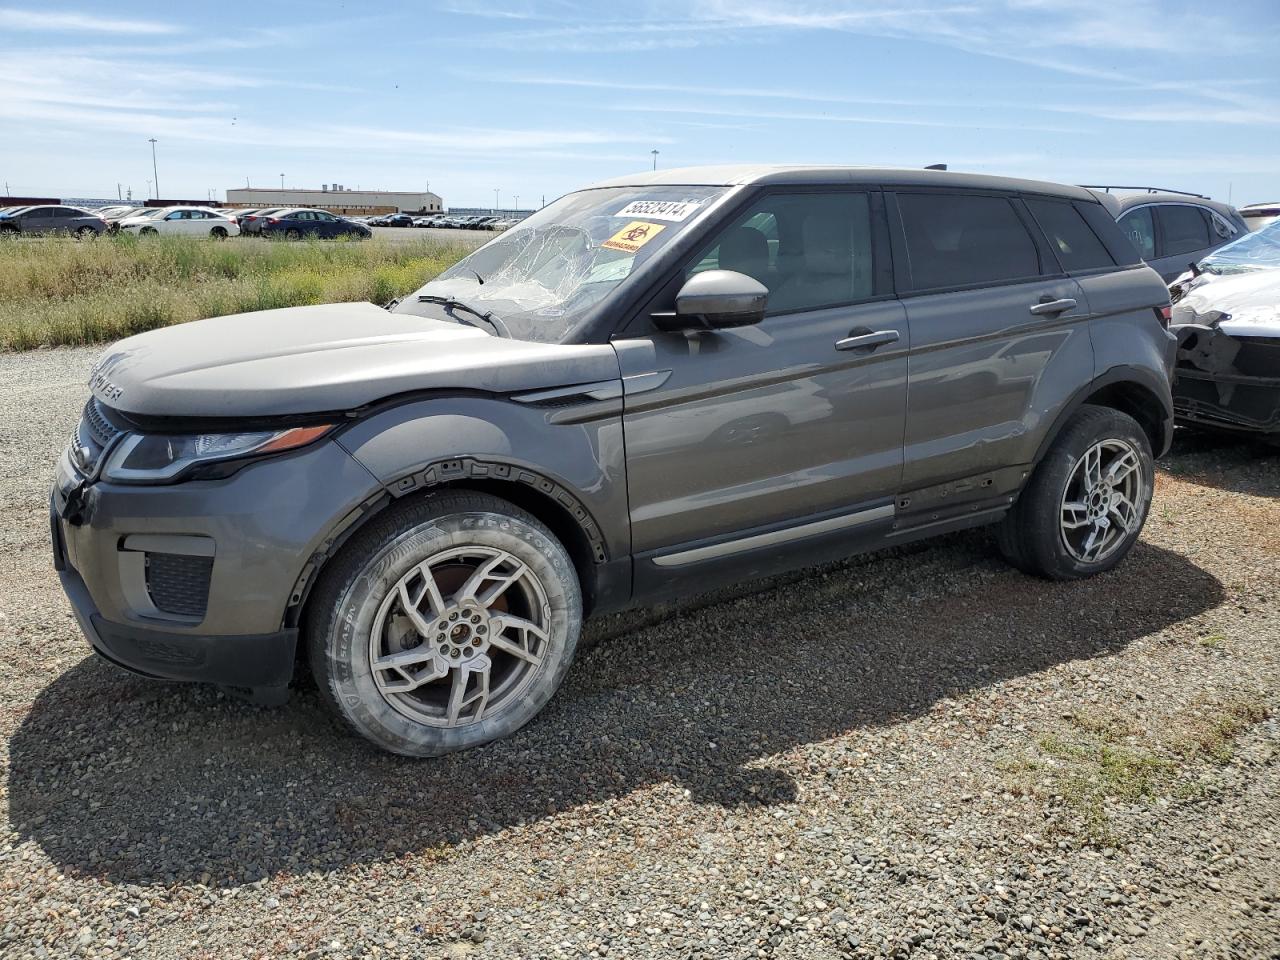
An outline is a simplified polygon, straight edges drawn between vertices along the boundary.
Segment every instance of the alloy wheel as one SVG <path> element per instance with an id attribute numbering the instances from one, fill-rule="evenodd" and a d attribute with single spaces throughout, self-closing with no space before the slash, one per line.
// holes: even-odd
<path id="1" fill-rule="evenodd" d="M 415 721 L 439 727 L 457 727 L 476 723 L 518 699 L 541 666 L 550 641 L 551 610 L 543 584 L 526 564 L 509 552 L 484 545 L 446 549 L 420 562 L 396 583 L 380 606 L 370 636 L 370 666 L 379 693 L 398 712 Z"/>
<path id="2" fill-rule="evenodd" d="M 1120 439 L 1106 439 L 1093 444 L 1078 461 L 1067 483 L 1061 503 L 1060 526 L 1063 543 L 1072 558 L 1085 563 L 1095 563 L 1104 560 L 1119 548 L 1141 520 L 1141 505 L 1145 500 L 1145 483 L 1138 451 L 1127 441 Z"/>

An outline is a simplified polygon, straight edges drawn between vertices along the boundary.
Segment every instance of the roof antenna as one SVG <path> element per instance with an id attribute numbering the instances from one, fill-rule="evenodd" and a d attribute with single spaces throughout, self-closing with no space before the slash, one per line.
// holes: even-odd
<path id="1" fill-rule="evenodd" d="M 937 163 L 939 164 L 934 164 L 924 167 L 925 170 L 946 171 L 948 167 L 946 163 Z"/>

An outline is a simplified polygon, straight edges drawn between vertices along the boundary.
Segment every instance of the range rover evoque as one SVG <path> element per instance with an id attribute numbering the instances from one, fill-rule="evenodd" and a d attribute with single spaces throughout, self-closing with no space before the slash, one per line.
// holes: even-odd
<path id="1" fill-rule="evenodd" d="M 521 222 L 387 310 L 367 303 L 292 308 L 202 321 L 136 335 L 109 348 L 93 369 L 84 417 L 60 461 L 52 497 L 53 551 L 62 582 L 93 649 L 117 665 L 156 678 L 213 682 L 265 703 L 283 701 L 302 646 L 327 704 L 355 730 L 386 750 L 425 757 L 480 744 L 516 731 L 548 702 L 570 666 L 583 617 L 963 528 L 996 523 L 998 548 L 1019 569 L 1054 579 L 1074 579 L 1110 569 L 1130 551 L 1150 509 L 1154 458 L 1167 450 L 1172 431 L 1167 290 L 1092 194 L 1078 187 L 948 172 L 841 168 L 713 167 L 646 173 L 571 193 Z"/>

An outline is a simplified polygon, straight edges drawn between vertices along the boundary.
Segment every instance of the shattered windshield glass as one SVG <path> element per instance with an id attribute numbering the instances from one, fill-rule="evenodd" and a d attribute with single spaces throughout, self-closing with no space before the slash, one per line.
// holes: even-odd
<path id="1" fill-rule="evenodd" d="M 1280 220 L 1218 249 L 1201 260 L 1198 265 L 1205 273 L 1224 274 L 1280 269 Z"/>
<path id="2" fill-rule="evenodd" d="M 467 323 L 489 314 L 498 322 L 489 325 L 516 339 L 559 343 L 569 338 L 590 310 L 688 225 L 706 206 L 725 192 L 723 187 L 691 186 L 654 186 L 593 189 L 567 195 L 534 214 L 462 260 L 398 304 L 394 310 Z"/>

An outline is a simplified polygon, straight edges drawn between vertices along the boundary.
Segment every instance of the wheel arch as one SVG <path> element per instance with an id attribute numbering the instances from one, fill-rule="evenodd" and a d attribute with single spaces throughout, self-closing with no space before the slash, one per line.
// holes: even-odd
<path id="1" fill-rule="evenodd" d="M 610 559 L 600 527 L 580 499 L 564 486 L 527 467 L 470 457 L 439 461 L 387 484 L 385 489 L 340 519 L 305 565 L 292 589 L 285 615 L 286 626 L 297 626 L 306 622 L 307 607 L 317 583 L 349 540 L 391 504 L 445 489 L 459 489 L 491 494 L 526 511 L 546 525 L 567 550 L 577 572 L 582 593 L 584 617 L 590 614 L 601 593 L 600 572 Z"/>
<path id="2" fill-rule="evenodd" d="M 1124 366 L 1112 368 L 1079 390 L 1057 415 L 1052 427 L 1045 435 L 1036 454 L 1035 464 L 1041 461 L 1072 416 L 1085 404 L 1108 407 L 1129 415 L 1138 422 L 1148 437 L 1154 456 L 1161 457 L 1172 441 L 1172 403 L 1168 396 L 1167 381 L 1163 385 L 1156 376 L 1141 368 Z"/>

